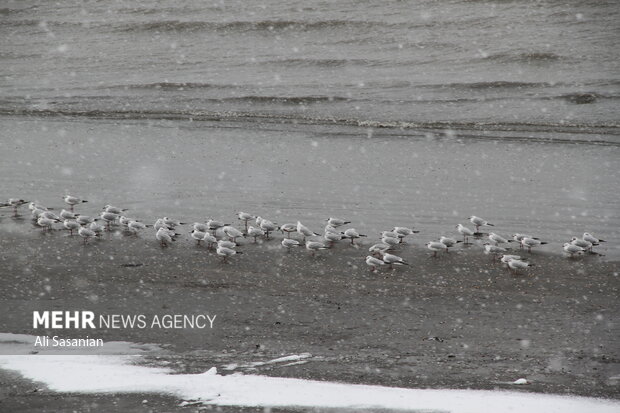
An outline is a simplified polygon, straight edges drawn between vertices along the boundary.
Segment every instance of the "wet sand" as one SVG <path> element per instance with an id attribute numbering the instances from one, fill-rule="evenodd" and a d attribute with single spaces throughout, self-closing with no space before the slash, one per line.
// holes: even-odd
<path id="1" fill-rule="evenodd" d="M 620 336 L 617 325 L 619 277 L 618 194 L 613 190 L 618 181 L 618 147 L 569 143 L 480 141 L 466 143 L 447 137 L 420 137 L 395 141 L 395 136 L 324 135 L 319 131 L 252 131 L 173 123 L 154 124 L 3 119 L 11 139 L 2 143 L 1 181 L 9 196 L 18 196 L 61 208 L 61 197 L 66 191 L 90 199 L 80 211 L 93 216 L 107 202 L 129 208 L 132 216 L 150 222 L 164 214 L 192 222 L 209 218 L 233 219 L 236 209 L 258 213 L 282 223 L 299 219 L 316 231 L 329 214 L 347 218 L 374 243 L 380 229 L 395 225 L 414 225 L 422 232 L 397 250 L 412 266 L 370 273 L 364 262 L 367 245 L 358 249 L 344 242 L 311 258 L 305 249 L 284 253 L 277 239 L 255 245 L 246 240 L 230 264 L 221 264 L 218 257 L 184 238 L 163 250 L 148 229 L 137 238 L 114 232 L 83 247 L 80 237 L 69 237 L 64 230 L 46 234 L 32 225 L 28 216 L 15 219 L 4 209 L 0 216 L 0 332 L 44 334 L 29 328 L 33 309 L 89 309 L 99 313 L 190 314 L 202 312 L 218 314 L 214 330 L 97 330 L 97 338 L 161 344 L 166 351 L 151 363 L 168 362 L 177 372 L 203 372 L 208 368 L 270 360 L 287 354 L 312 353 L 309 363 L 287 367 L 275 365 L 231 370 L 265 375 L 420 388 L 502 389 L 619 398 Z M 515 276 L 475 246 L 461 247 L 435 260 L 422 245 L 442 233 L 448 234 L 471 213 L 495 222 L 499 234 L 521 231 L 543 235 L 550 244 L 527 255 L 536 267 Z M 29 412 L 44 404 L 56 411 L 71 411 L 92 402 L 129 411 L 141 411 L 144 396 L 49 396 L 3 373 L 2 382 L 20 383 L 13 392 L 3 394 L 2 405 Z M 587 230 L 609 240 L 598 250 L 606 255 L 568 259 L 558 254 L 562 241 Z M 173 412 L 178 400 L 161 398 L 155 408 Z M 505 384 L 525 376 L 534 384 L 519 387 Z"/>

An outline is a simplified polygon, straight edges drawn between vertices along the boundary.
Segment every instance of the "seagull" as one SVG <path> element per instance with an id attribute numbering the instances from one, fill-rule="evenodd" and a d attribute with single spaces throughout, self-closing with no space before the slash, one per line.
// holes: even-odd
<path id="1" fill-rule="evenodd" d="M 320 235 L 310 230 L 299 221 L 297 223 L 297 232 L 303 236 L 304 238 L 304 242 L 306 237 L 316 236 Z"/>
<path id="2" fill-rule="evenodd" d="M 95 218 L 89 217 L 91 216 L 80 215 L 76 217 L 76 221 L 81 225 L 87 225 L 95 221 Z"/>
<path id="3" fill-rule="evenodd" d="M 24 204 L 28 203 L 29 202 L 22 199 L 14 198 L 10 198 L 6 204 L 2 205 L 0 205 L 0 207 L 6 207 L 10 206 L 13 207 L 14 216 L 17 216 L 17 211 L 18 207 Z"/>
<path id="4" fill-rule="evenodd" d="M 527 247 L 528 248 L 528 252 L 531 252 L 531 248 L 536 246 L 541 245 L 547 244 L 547 242 L 541 242 L 540 240 L 533 238 L 523 237 L 520 242 L 523 247 Z"/>
<path id="5" fill-rule="evenodd" d="M 495 245 L 503 244 L 504 243 L 513 242 L 513 240 L 508 240 L 505 238 L 493 232 L 492 232 L 488 234 L 488 236 L 489 240 L 495 243 Z"/>
<path id="6" fill-rule="evenodd" d="M 393 265 L 409 265 L 408 263 L 404 261 L 401 257 L 391 254 L 387 253 L 383 253 L 383 257 L 382 258 L 384 262 L 390 266 L 390 269 L 393 269 Z"/>
<path id="7" fill-rule="evenodd" d="M 345 238 L 349 238 L 351 240 L 351 244 L 354 245 L 354 240 L 361 237 L 367 237 L 367 235 L 360 234 L 353 228 L 351 228 L 344 231 L 344 236 Z"/>
<path id="8" fill-rule="evenodd" d="M 331 233 L 342 234 L 342 232 L 335 227 L 329 224 L 327 224 L 324 229 L 324 232 L 327 233 Z"/>
<path id="9" fill-rule="evenodd" d="M 287 223 L 280 226 L 279 230 L 284 234 L 285 233 L 287 234 L 287 238 L 290 238 L 290 234 L 293 232 L 296 232 L 297 228 L 296 224 L 291 223 Z"/>
<path id="10" fill-rule="evenodd" d="M 110 225 L 114 222 L 115 222 L 118 217 L 118 215 L 114 213 L 103 211 L 100 216 L 106 223 L 107 225 L 107 229 L 110 230 Z"/>
<path id="11" fill-rule="evenodd" d="M 329 242 L 330 242 L 330 245 L 337 241 L 340 241 L 343 237 L 343 233 L 327 232 L 324 234 L 324 239 Z"/>
<path id="12" fill-rule="evenodd" d="M 302 245 L 296 240 L 288 238 L 284 238 L 281 243 L 283 247 L 287 249 L 287 253 L 293 247 L 298 247 Z"/>
<path id="13" fill-rule="evenodd" d="M 499 254 L 507 251 L 506 249 L 489 243 L 485 243 L 483 244 L 485 251 L 486 254 Z"/>
<path id="14" fill-rule="evenodd" d="M 238 212 L 237 215 L 238 219 L 243 221 L 245 226 L 245 231 L 247 234 L 248 228 L 248 222 L 256 217 L 248 213 L 242 212 Z"/>
<path id="15" fill-rule="evenodd" d="M 169 229 L 171 229 L 164 221 L 162 218 L 158 218 L 160 219 L 157 219 L 153 226 L 156 231 L 157 231 L 162 228 Z"/>
<path id="16" fill-rule="evenodd" d="M 598 245 L 599 243 L 606 242 L 605 240 L 599 239 L 591 235 L 590 233 L 586 232 L 583 235 L 583 239 L 590 242 L 594 245 Z"/>
<path id="17" fill-rule="evenodd" d="M 190 236 L 197 241 L 197 245 L 200 245 L 200 242 L 204 240 L 204 238 L 207 233 L 207 232 L 196 231 L 195 229 L 191 231 Z"/>
<path id="18" fill-rule="evenodd" d="M 571 244 L 575 245 L 582 248 L 583 249 L 589 251 L 591 251 L 593 247 L 593 243 L 590 242 L 576 237 L 572 237 L 571 242 Z"/>
<path id="19" fill-rule="evenodd" d="M 79 214 L 75 214 L 72 212 L 62 209 L 60 213 L 60 217 L 66 220 L 69 219 L 74 221 Z"/>
<path id="20" fill-rule="evenodd" d="M 70 230 L 70 234 L 72 237 L 74 229 L 75 230 L 77 230 L 80 228 L 80 224 L 76 221 L 71 219 L 65 219 L 63 223 L 63 225 L 66 229 Z"/>
<path id="21" fill-rule="evenodd" d="M 84 242 L 85 245 L 89 239 L 96 236 L 96 233 L 92 230 L 86 227 L 80 227 L 78 231 L 78 234 L 83 238 Z"/>
<path id="22" fill-rule="evenodd" d="M 222 246 L 218 246 L 216 250 L 217 255 L 222 256 L 223 258 L 223 262 L 226 263 L 228 257 L 233 256 L 237 254 L 242 254 L 242 252 L 239 252 L 233 249 Z"/>
<path id="23" fill-rule="evenodd" d="M 231 249 L 236 247 L 238 245 L 234 242 L 225 240 L 218 240 L 217 243 L 218 247 L 230 248 Z"/>
<path id="24" fill-rule="evenodd" d="M 381 243 L 386 244 L 390 246 L 390 249 L 392 249 L 401 243 L 399 238 L 390 237 L 388 236 L 383 236 L 381 239 Z"/>
<path id="25" fill-rule="evenodd" d="M 533 266 L 533 265 L 527 262 L 519 260 L 512 259 L 507 262 L 510 269 L 515 271 L 515 275 L 517 273 L 519 269 L 524 269 Z"/>
<path id="26" fill-rule="evenodd" d="M 398 234 L 398 238 L 400 238 L 402 243 L 403 239 L 407 236 L 419 233 L 419 231 L 415 230 L 405 227 L 393 227 L 395 228 L 391 231 Z"/>
<path id="27" fill-rule="evenodd" d="M 257 241 L 257 237 L 266 235 L 265 234 L 265 233 L 262 229 L 254 227 L 255 226 L 249 226 L 247 233 L 248 236 L 254 237 L 254 243 L 258 242 Z"/>
<path id="28" fill-rule="evenodd" d="M 119 219 L 119 223 L 124 226 L 127 227 L 130 222 L 134 220 L 125 216 L 120 216 Z"/>
<path id="29" fill-rule="evenodd" d="M 390 245 L 383 243 L 379 243 L 372 245 L 369 249 L 369 253 L 370 251 L 373 255 L 376 254 L 380 254 L 380 255 L 384 253 L 390 249 Z"/>
<path id="30" fill-rule="evenodd" d="M 505 264 L 509 264 L 507 263 L 511 260 L 521 260 L 521 257 L 516 255 L 508 255 L 504 254 L 500 259 L 501 262 Z"/>
<path id="31" fill-rule="evenodd" d="M 387 237 L 399 239 L 399 243 L 400 241 L 400 236 L 402 235 L 394 231 L 383 231 L 380 233 L 381 237 Z"/>
<path id="32" fill-rule="evenodd" d="M 45 218 L 50 219 L 54 221 L 59 222 L 61 221 L 61 218 L 57 215 L 50 211 L 44 211 L 38 216 Z"/>
<path id="33" fill-rule="evenodd" d="M 218 241 L 216 237 L 207 232 L 205 232 L 205 234 L 203 238 L 203 241 L 206 242 L 207 246 L 208 249 L 212 249 L 214 245 L 216 245 Z"/>
<path id="34" fill-rule="evenodd" d="M 450 247 L 454 246 L 455 244 L 463 242 L 464 241 L 458 241 L 452 238 L 441 236 L 439 242 L 445 245 L 446 247 L 446 253 L 448 252 Z"/>
<path id="35" fill-rule="evenodd" d="M 54 222 L 57 222 L 57 220 L 52 219 L 41 216 L 37 220 L 37 224 L 45 230 L 51 230 Z"/>
<path id="36" fill-rule="evenodd" d="M 235 228 L 231 226 L 224 226 L 223 229 L 224 233 L 234 242 L 236 242 L 236 238 L 244 236 L 243 235 L 243 233 Z"/>
<path id="37" fill-rule="evenodd" d="M 70 205 L 70 208 L 72 212 L 74 210 L 74 206 L 81 203 L 84 203 L 89 202 L 76 197 L 75 197 L 68 195 L 66 195 L 63 199 L 66 204 Z"/>
<path id="38" fill-rule="evenodd" d="M 461 224 L 457 224 L 456 227 L 457 231 L 464 237 L 464 243 L 467 244 L 467 238 L 474 235 L 474 232 L 470 229 L 466 227 Z"/>
<path id="39" fill-rule="evenodd" d="M 494 226 L 494 224 L 489 223 L 485 220 L 479 217 L 475 216 L 470 216 L 472 217 L 469 217 L 470 222 L 475 225 L 476 231 L 476 233 L 479 232 L 479 227 L 482 226 Z"/>
<path id="40" fill-rule="evenodd" d="M 274 223 L 270 221 L 265 219 L 261 219 L 259 226 L 265 233 L 266 238 L 269 239 L 269 233 L 277 230 L 278 228 Z"/>
<path id="41" fill-rule="evenodd" d="M 328 249 L 328 248 L 324 243 L 316 241 L 310 241 L 306 243 L 306 249 L 310 251 L 311 251 L 313 257 L 314 256 L 316 251 L 319 250 Z"/>
<path id="42" fill-rule="evenodd" d="M 371 272 L 375 272 L 378 266 L 381 266 L 387 264 L 383 261 L 370 255 L 366 257 L 365 261 L 367 265 L 371 267 Z"/>
<path id="43" fill-rule="evenodd" d="M 147 227 L 144 223 L 133 220 L 127 225 L 127 226 L 130 231 L 135 235 L 141 230 L 145 229 Z"/>
<path id="44" fill-rule="evenodd" d="M 569 253 L 572 258 L 575 254 L 582 254 L 585 250 L 581 247 L 577 245 L 570 243 L 565 243 L 563 246 L 563 250 L 568 253 Z"/>
<path id="45" fill-rule="evenodd" d="M 119 215 L 128 209 L 122 209 L 108 204 L 103 207 L 103 211 L 108 212 Z"/>
<path id="46" fill-rule="evenodd" d="M 104 230 L 105 228 L 101 225 L 96 222 L 92 222 L 89 226 L 89 230 L 90 228 L 96 235 L 100 235 Z"/>
<path id="47" fill-rule="evenodd" d="M 448 251 L 448 246 L 445 244 L 439 241 L 432 241 L 425 244 L 429 250 L 433 251 L 433 257 L 437 257 L 437 253 L 440 251 Z"/>
<path id="48" fill-rule="evenodd" d="M 331 217 L 326 220 L 330 226 L 337 228 L 346 224 L 350 224 L 351 223 L 350 221 L 346 221 L 338 218 Z"/>
<path id="49" fill-rule="evenodd" d="M 519 248 L 521 249 L 523 248 L 523 244 L 521 243 L 522 239 L 526 238 L 530 238 L 535 240 L 539 240 L 539 238 L 524 234 L 517 233 L 512 236 L 513 240 L 518 242 L 519 244 Z"/>
<path id="50" fill-rule="evenodd" d="M 204 223 L 202 223 L 196 222 L 192 224 L 194 230 L 201 232 L 206 232 L 209 230 L 208 226 Z"/>
<path id="51" fill-rule="evenodd" d="M 162 247 L 167 247 L 174 239 L 171 235 L 169 230 L 163 227 L 158 230 L 156 234 L 156 239 L 161 242 L 160 243 Z"/>
<path id="52" fill-rule="evenodd" d="M 167 217 L 163 217 L 162 219 L 164 224 L 170 228 L 173 228 L 177 226 L 184 225 L 186 224 L 184 223 Z"/>

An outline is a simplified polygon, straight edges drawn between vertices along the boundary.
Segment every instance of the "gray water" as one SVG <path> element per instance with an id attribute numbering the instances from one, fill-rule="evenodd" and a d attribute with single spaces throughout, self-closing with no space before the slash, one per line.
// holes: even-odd
<path id="1" fill-rule="evenodd" d="M 556 137 L 619 142 L 618 101 L 620 97 L 619 40 L 620 7 L 617 1 L 478 1 L 466 0 L 409 2 L 405 1 L 259 1 L 78 1 L 3 1 L 0 6 L 0 114 L 63 115 L 108 118 L 169 118 L 284 123 L 340 124 L 354 126 L 467 130 L 524 137 L 549 133 Z"/>

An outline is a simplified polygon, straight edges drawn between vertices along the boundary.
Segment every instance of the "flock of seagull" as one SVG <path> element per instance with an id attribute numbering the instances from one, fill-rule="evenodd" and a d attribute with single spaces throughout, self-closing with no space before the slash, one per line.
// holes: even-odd
<path id="1" fill-rule="evenodd" d="M 314 256 L 317 251 L 331 248 L 336 241 L 348 240 L 354 245 L 356 239 L 367 237 L 353 228 L 341 230 L 343 226 L 352 222 L 332 217 L 327 219 L 323 234 L 314 232 L 300 222 L 279 225 L 267 219 L 240 211 L 236 217 L 243 222 L 243 231 L 231 225 L 212 219 L 205 222 L 194 222 L 189 236 L 199 244 L 204 243 L 226 262 L 229 257 L 243 253 L 236 250 L 237 239 L 241 237 L 251 237 L 256 244 L 258 238 L 269 239 L 271 233 L 279 231 L 286 235 L 281 242 L 282 247 L 289 251 L 293 248 L 304 247 Z M 73 208 L 88 201 L 67 194 L 63 199 L 70 209 L 62 209 L 57 215 L 53 210 L 35 202 L 12 198 L 0 206 L 13 208 L 14 215 L 18 216 L 18 207 L 28 204 L 34 223 L 45 231 L 53 230 L 54 224 L 61 224 L 72 235 L 77 232 L 85 244 L 91 239 L 101 235 L 106 231 L 111 231 L 113 226 L 121 226 L 131 234 L 136 235 L 147 228 L 154 227 L 155 237 L 162 247 L 168 247 L 180 234 L 176 232 L 177 228 L 188 224 L 166 217 L 157 219 L 153 225 L 148 225 L 124 215 L 127 210 L 110 205 L 104 206 L 98 216 L 92 217 L 76 213 Z M 468 220 L 474 225 L 475 231 L 461 224 L 456 225 L 456 231 L 464 238 L 460 240 L 444 236 L 425 244 L 436 258 L 440 252 L 448 253 L 449 249 L 459 243 L 468 244 L 470 238 L 487 236 L 483 246 L 486 254 L 492 254 L 514 272 L 533 266 L 519 255 L 506 254 L 509 250 L 502 246 L 512 242 L 518 243 L 520 249 L 527 249 L 530 253 L 532 248 L 548 243 L 536 237 L 518 233 L 507 239 L 493 232 L 486 234 L 480 232 L 480 227 L 493 227 L 494 225 L 477 216 L 472 216 Z M 406 237 L 420 232 L 406 227 L 395 227 L 390 230 L 381 232 L 380 241 L 371 246 L 365 261 L 373 272 L 386 264 L 391 270 L 395 266 L 410 265 L 402 258 L 392 253 Z M 605 241 L 597 238 L 586 232 L 581 238 L 575 237 L 563 245 L 563 251 L 571 257 L 589 252 L 594 253 L 592 248 Z M 302 240 L 292 238 L 291 234 L 297 234 Z"/>

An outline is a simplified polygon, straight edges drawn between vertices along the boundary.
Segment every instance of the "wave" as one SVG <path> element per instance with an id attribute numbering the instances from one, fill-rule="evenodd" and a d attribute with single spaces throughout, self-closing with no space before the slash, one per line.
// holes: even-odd
<path id="1" fill-rule="evenodd" d="M 448 130 L 467 131 L 531 132 L 550 132 L 585 135 L 590 134 L 616 136 L 620 137 L 620 123 L 573 123 L 567 122 L 549 123 L 535 122 L 495 122 L 473 121 L 406 121 L 306 116 L 299 114 L 265 113 L 255 112 L 225 111 L 168 111 L 146 110 L 89 110 L 85 111 L 66 109 L 48 109 L 0 108 L 0 115 L 9 116 L 65 117 L 124 120 L 174 120 L 258 122 L 268 124 L 273 124 L 347 126 L 382 129 L 392 129 L 400 132 L 408 130 L 425 130 L 444 131 Z M 587 141 L 583 142 L 620 145 L 617 141 Z M 523 140 L 532 140 L 529 136 Z M 549 140 L 559 140 L 553 138 Z M 572 141 L 576 139 L 566 139 Z"/>
<path id="2" fill-rule="evenodd" d="M 233 85 L 226 85 L 195 82 L 153 82 L 155 83 L 137 84 L 115 85 L 98 87 L 101 89 L 136 89 L 159 90 L 169 91 L 176 90 L 201 89 L 211 89 L 209 88 L 217 89 L 236 87 Z"/>
<path id="3" fill-rule="evenodd" d="M 507 53 L 499 53 L 490 55 L 482 58 L 482 60 L 500 63 L 546 63 L 572 60 L 568 57 L 549 52 L 534 52 L 512 53 L 505 52 Z"/>
<path id="4" fill-rule="evenodd" d="M 500 89 L 519 89 L 540 88 L 544 88 L 560 86 L 564 86 L 566 84 L 559 82 L 555 83 L 545 82 L 533 82 L 511 81 L 487 81 L 485 82 L 459 83 L 435 84 L 430 84 L 418 85 L 415 87 L 424 88 L 440 88 L 445 89 L 445 88 L 469 90 Z"/>
<path id="5" fill-rule="evenodd" d="M 377 60 L 361 59 L 326 59 L 304 58 L 290 58 L 292 59 L 269 60 L 260 63 L 265 64 L 271 64 L 292 67 L 301 67 L 308 66 L 332 68 L 356 65 L 357 66 L 376 66 L 389 64 L 394 65 L 394 62 L 390 62 Z"/>
<path id="6" fill-rule="evenodd" d="M 337 20 L 304 21 L 290 20 L 273 20 L 216 22 L 210 21 L 194 21 L 166 20 L 141 23 L 135 23 L 122 25 L 117 29 L 131 32 L 154 31 L 158 32 L 177 31 L 187 32 L 207 30 L 248 32 L 249 31 L 305 31 L 329 29 L 349 29 L 353 28 L 364 29 L 370 29 L 380 25 L 386 25 L 386 23 L 367 21 Z"/>

